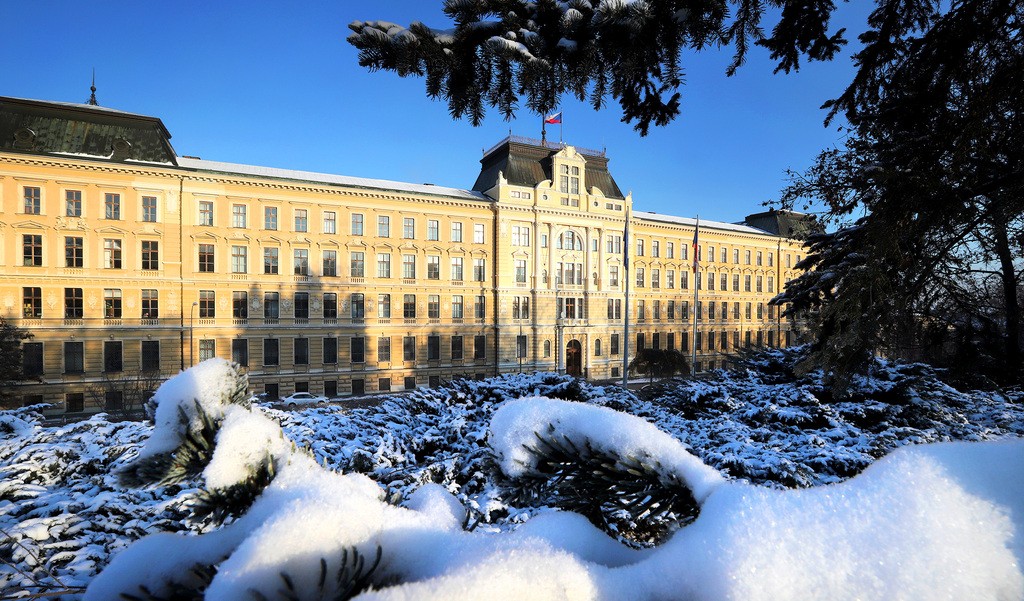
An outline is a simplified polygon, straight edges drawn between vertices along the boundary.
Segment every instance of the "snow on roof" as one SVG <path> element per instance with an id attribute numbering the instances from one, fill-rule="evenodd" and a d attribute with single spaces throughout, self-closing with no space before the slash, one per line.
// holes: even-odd
<path id="1" fill-rule="evenodd" d="M 481 193 L 461 189 L 425 184 L 415 184 L 384 180 L 328 174 L 306 171 L 247 165 L 182 157 L 178 157 L 178 163 L 180 167 L 205 171 L 304 181 L 328 184 L 445 196 L 466 200 L 491 202 L 488 198 Z"/>
<path id="2" fill-rule="evenodd" d="M 677 224 L 693 227 L 698 221 L 694 218 L 678 217 L 650 212 L 638 211 L 633 211 L 632 215 L 639 219 Z M 718 229 L 760 235 L 771 235 L 770 233 L 763 230 L 745 225 L 707 220 L 700 220 L 700 227 L 705 228 Z"/>
<path id="3" fill-rule="evenodd" d="M 41 104 L 45 104 L 90 111 L 95 111 L 127 116 L 140 117 L 148 119 L 154 119 L 150 116 L 121 110 L 103 106 L 84 103 L 76 103 L 60 101 L 30 99 L 15 97 L 0 97 L 0 101 L 5 98 L 10 100 Z"/>

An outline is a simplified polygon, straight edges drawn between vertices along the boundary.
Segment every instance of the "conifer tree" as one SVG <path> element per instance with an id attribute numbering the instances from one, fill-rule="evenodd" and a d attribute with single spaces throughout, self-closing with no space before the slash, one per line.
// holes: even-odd
<path id="1" fill-rule="evenodd" d="M 360 50 L 359 64 L 372 70 L 395 71 L 399 76 L 425 76 L 428 97 L 445 100 L 453 117 L 470 119 L 475 126 L 483 121 L 486 105 L 495 108 L 506 119 L 512 119 L 522 98 L 527 109 L 543 115 L 552 111 L 566 94 L 590 102 L 595 109 L 603 107 L 609 96 L 620 104 L 623 122 L 631 123 L 644 136 L 652 125 L 664 126 L 679 114 L 683 69 L 680 59 L 682 52 L 732 47 L 735 55 L 727 72 L 731 75 L 744 61 L 751 42 L 768 47 L 779 71 L 797 69 L 801 55 L 811 60 L 830 60 L 844 43 L 842 30 L 829 34 L 828 21 L 835 7 L 833 0 L 786 1 L 782 0 L 739 0 L 696 2 L 681 0 L 569 0 L 445 0 L 442 10 L 456 24 L 453 30 L 441 30 L 416 22 L 407 27 L 381 21 L 353 21 L 348 41 Z M 762 20 L 767 8 L 780 9 L 781 14 L 770 36 L 763 35 Z"/>

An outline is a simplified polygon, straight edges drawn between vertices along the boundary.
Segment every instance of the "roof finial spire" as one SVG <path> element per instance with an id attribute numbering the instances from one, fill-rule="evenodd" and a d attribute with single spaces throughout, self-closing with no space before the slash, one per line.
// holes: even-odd
<path id="1" fill-rule="evenodd" d="M 91 92 L 90 99 L 89 97 L 88 104 L 91 105 L 98 106 L 98 102 L 95 94 L 96 90 L 95 81 L 95 68 L 93 68 L 92 77 L 92 84 L 90 88 Z"/>

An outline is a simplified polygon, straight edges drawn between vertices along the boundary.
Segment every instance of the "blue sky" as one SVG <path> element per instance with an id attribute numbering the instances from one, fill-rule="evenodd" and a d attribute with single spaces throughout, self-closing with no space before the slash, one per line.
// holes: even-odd
<path id="1" fill-rule="evenodd" d="M 476 178 L 482 152 L 510 133 L 539 138 L 541 118 L 523 109 L 511 123 L 492 111 L 481 128 L 450 117 L 445 103 L 427 100 L 422 78 L 400 78 L 389 72 L 370 73 L 357 65 L 357 51 L 345 42 L 352 20 L 386 20 L 405 25 L 417 19 L 433 26 L 446 26 L 440 0 L 344 0 L 332 2 L 205 1 L 149 2 L 130 1 L 72 2 L 0 0 L 6 28 L 0 39 L 0 95 L 82 103 L 88 98 L 91 73 L 95 67 L 100 105 L 160 117 L 170 132 L 176 152 L 213 160 L 468 188 Z M 754 49 L 746 65 L 731 79 L 723 74 L 732 54 L 730 49 L 683 56 L 687 84 L 682 90 L 682 114 L 668 127 L 654 129 L 644 139 L 621 120 L 616 103 L 598 111 L 572 100 L 563 106 L 563 141 L 589 148 L 606 148 L 612 173 L 623 191 L 632 191 L 635 209 L 735 222 L 776 197 L 785 183 L 785 170 L 807 168 L 819 150 L 841 143 L 841 132 L 823 127 L 822 102 L 839 94 L 853 74 L 848 51 L 832 63 L 806 64 L 798 74 L 775 74 L 764 50 Z M 848 40 L 863 30 L 870 2 L 858 0 L 840 7 L 837 23 L 848 28 Z M 558 137 L 557 126 L 552 126 L 548 139 Z"/>

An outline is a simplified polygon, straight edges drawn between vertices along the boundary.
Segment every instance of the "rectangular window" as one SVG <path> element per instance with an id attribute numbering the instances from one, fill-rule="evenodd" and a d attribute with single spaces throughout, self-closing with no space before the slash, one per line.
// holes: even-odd
<path id="1" fill-rule="evenodd" d="M 202 362 L 214 358 L 216 355 L 216 341 L 212 339 L 203 339 L 199 341 L 199 361 Z"/>
<path id="2" fill-rule="evenodd" d="M 80 341 L 63 342 L 64 373 L 69 374 L 78 374 L 84 372 L 84 343 Z"/>
<path id="3" fill-rule="evenodd" d="M 141 289 L 141 317 L 145 320 L 156 320 L 159 316 L 159 301 L 158 290 L 154 289 Z"/>
<path id="4" fill-rule="evenodd" d="M 215 254 L 214 245 L 210 244 L 200 244 L 198 247 L 198 260 L 199 272 L 208 273 L 214 272 L 215 268 Z"/>
<path id="5" fill-rule="evenodd" d="M 153 196 L 142 196 L 141 200 L 142 206 L 142 216 L 144 222 L 157 222 L 157 197 Z"/>
<path id="6" fill-rule="evenodd" d="M 332 320 L 338 318 L 338 308 L 337 293 L 329 292 L 331 293 L 324 293 L 323 298 L 323 318 Z"/>
<path id="7" fill-rule="evenodd" d="M 485 224 L 474 224 L 474 233 L 473 242 L 477 244 L 485 244 Z"/>
<path id="8" fill-rule="evenodd" d="M 405 294 L 403 297 L 403 317 L 406 319 L 415 319 L 416 315 L 416 296 L 413 294 Z"/>
<path id="9" fill-rule="evenodd" d="M 122 241 L 118 239 L 104 239 L 104 267 L 107 269 L 122 269 Z"/>
<path id="10" fill-rule="evenodd" d="M 294 214 L 294 221 L 295 223 L 294 232 L 308 232 L 308 213 L 306 209 L 295 209 Z"/>
<path id="11" fill-rule="evenodd" d="M 439 222 L 436 220 L 428 220 L 427 225 L 427 240 L 431 241 L 435 241 L 439 240 Z"/>
<path id="12" fill-rule="evenodd" d="M 715 290 L 715 286 L 716 282 L 715 275 L 713 272 L 707 272 L 707 280 L 708 290 Z"/>
<path id="13" fill-rule="evenodd" d="M 331 337 L 323 338 L 322 342 L 323 354 L 323 364 L 328 365 L 335 365 L 338 361 L 338 353 L 337 338 Z"/>
<path id="14" fill-rule="evenodd" d="M 379 337 L 377 341 L 377 357 L 379 362 L 389 363 L 391 360 L 391 341 L 390 337 Z"/>
<path id="15" fill-rule="evenodd" d="M 377 236 L 386 238 L 390 236 L 390 217 L 381 215 L 377 219 Z"/>
<path id="16" fill-rule="evenodd" d="M 463 360 L 464 350 L 463 336 L 451 336 L 451 357 L 453 361 L 459 361 Z"/>
<path id="17" fill-rule="evenodd" d="M 83 288 L 64 288 L 64 315 L 65 319 L 82 319 L 84 314 L 83 293 Z"/>
<path id="18" fill-rule="evenodd" d="M 352 319 L 363 319 L 365 316 L 364 294 L 360 293 L 352 293 L 350 296 L 350 315 Z"/>
<path id="19" fill-rule="evenodd" d="M 104 372 L 121 372 L 123 367 L 122 341 L 104 341 L 103 352 Z"/>
<path id="20" fill-rule="evenodd" d="M 293 249 L 293 269 L 294 275 L 306 276 L 310 275 L 309 264 L 309 249 Z"/>
<path id="21" fill-rule="evenodd" d="M 69 217 L 82 217 L 82 192 L 78 190 L 66 190 L 65 195 L 65 214 Z"/>
<path id="22" fill-rule="evenodd" d="M 486 296 L 482 295 L 477 295 L 475 300 L 474 307 L 474 315 L 477 320 L 485 319 L 486 315 Z"/>
<path id="23" fill-rule="evenodd" d="M 651 269 L 651 287 L 655 289 L 660 289 L 660 269 Z"/>
<path id="24" fill-rule="evenodd" d="M 122 295 L 120 289 L 104 289 L 104 317 L 107 319 L 121 319 L 122 315 Z"/>
<path id="25" fill-rule="evenodd" d="M 23 318 L 33 318 L 37 319 L 42 317 L 42 299 L 41 288 L 37 287 L 23 287 Z"/>
<path id="26" fill-rule="evenodd" d="M 65 266 L 69 268 L 82 268 L 84 264 L 84 247 L 83 238 L 79 237 L 65 237 Z"/>
<path id="27" fill-rule="evenodd" d="M 516 335 L 516 359 L 526 359 L 528 355 L 528 339 L 526 335 Z"/>
<path id="28" fill-rule="evenodd" d="M 416 338 L 413 336 L 405 336 L 403 339 L 403 361 L 408 362 L 414 362 L 416 359 Z"/>
<path id="29" fill-rule="evenodd" d="M 294 365 L 309 365 L 309 338 L 294 338 L 293 351 Z"/>
<path id="30" fill-rule="evenodd" d="M 486 268 L 485 259 L 473 259 L 473 280 L 479 282 L 484 282 L 486 277 Z"/>
<path id="31" fill-rule="evenodd" d="M 526 226 L 512 226 L 512 235 L 511 244 L 514 246 L 530 247 L 530 227 Z"/>
<path id="32" fill-rule="evenodd" d="M 43 262 L 42 235 L 27 234 L 23 236 L 23 266 L 42 266 Z"/>
<path id="33" fill-rule="evenodd" d="M 360 278 L 365 277 L 365 256 L 363 252 L 350 252 L 350 276 Z"/>
<path id="34" fill-rule="evenodd" d="M 364 215 L 357 213 L 353 213 L 351 216 L 351 235 L 360 236 L 364 235 Z"/>
<path id="35" fill-rule="evenodd" d="M 105 193 L 104 197 L 105 217 L 106 219 L 115 220 L 121 219 L 121 203 L 120 194 L 114 193 Z"/>
<path id="36" fill-rule="evenodd" d="M 620 334 L 611 334 L 610 341 L 610 347 L 609 349 L 610 355 L 616 355 L 620 354 Z"/>
<path id="37" fill-rule="evenodd" d="M 160 342 L 151 340 L 141 341 L 140 355 L 141 353 L 141 370 L 144 372 L 160 371 Z"/>
<path id="38" fill-rule="evenodd" d="M 651 250 L 652 250 L 651 256 L 657 259 L 660 255 L 660 242 L 656 240 L 652 242 L 652 246 Z"/>
<path id="39" fill-rule="evenodd" d="M 236 204 L 232 206 L 232 228 L 247 228 L 247 206 L 245 205 Z"/>
<path id="40" fill-rule="evenodd" d="M 451 242 L 463 242 L 463 224 L 460 222 L 451 222 Z"/>
<path id="41" fill-rule="evenodd" d="M 302 319 L 304 320 L 309 318 L 309 292 L 296 292 L 294 298 L 294 317 L 297 319 Z"/>
<path id="42" fill-rule="evenodd" d="M 744 278 L 744 291 L 747 292 L 751 292 L 751 276 L 749 275 L 745 275 Z"/>
<path id="43" fill-rule="evenodd" d="M 638 320 L 642 321 L 646 319 L 646 315 L 645 306 L 646 308 L 645 300 L 637 300 L 637 312 L 636 312 Z"/>
<path id="44" fill-rule="evenodd" d="M 486 335 L 474 335 L 474 360 L 484 360 L 486 356 Z"/>
<path id="45" fill-rule="evenodd" d="M 720 260 L 722 263 L 726 263 L 728 258 L 728 255 L 727 248 L 723 247 L 721 249 L 721 256 Z"/>
<path id="46" fill-rule="evenodd" d="M 213 226 L 214 222 L 214 206 L 212 201 L 199 201 L 199 214 L 198 225 L 203 226 Z"/>
<path id="47" fill-rule="evenodd" d="M 331 250 L 324 250 L 322 256 L 322 273 L 324 277 L 337 277 L 337 251 Z"/>
<path id="48" fill-rule="evenodd" d="M 279 339 L 268 338 L 263 340 L 263 366 L 274 366 L 279 365 Z"/>
<path id="49" fill-rule="evenodd" d="M 415 219 L 406 217 L 407 218 L 403 218 L 403 239 L 415 239 Z"/>
<path id="50" fill-rule="evenodd" d="M 526 272 L 527 264 L 526 260 L 520 260 L 516 259 L 515 262 L 515 281 L 518 283 L 526 283 Z"/>
<path id="51" fill-rule="evenodd" d="M 337 234 L 337 221 L 336 212 L 332 211 L 325 211 L 322 213 L 323 223 L 323 233 L 328 234 Z"/>
<path id="52" fill-rule="evenodd" d="M 141 243 L 141 270 L 159 270 L 159 241 L 143 240 Z"/>
<path id="53" fill-rule="evenodd" d="M 459 257 L 453 257 L 451 260 L 451 271 L 450 273 L 452 281 L 463 281 L 463 258 Z"/>
<path id="54" fill-rule="evenodd" d="M 402 277 L 405 279 L 416 279 L 416 256 L 407 254 L 402 256 Z"/>
<path id="55" fill-rule="evenodd" d="M 428 319 L 440 319 L 440 299 L 439 295 L 428 295 Z"/>
<path id="56" fill-rule="evenodd" d="M 278 207 L 264 207 L 264 229 L 275 231 L 278 229 Z"/>
<path id="57" fill-rule="evenodd" d="M 390 294 L 378 294 L 377 309 L 377 317 L 383 319 L 389 319 L 391 316 L 391 298 Z"/>
<path id="58" fill-rule="evenodd" d="M 452 295 L 452 318 L 457 319 L 462 319 L 464 315 L 463 313 L 464 309 L 463 300 L 463 295 Z"/>
<path id="59" fill-rule="evenodd" d="M 247 246 L 232 246 L 231 253 L 231 267 L 232 273 L 241 274 L 247 273 Z"/>
<path id="60" fill-rule="evenodd" d="M 438 280 L 440 273 L 440 256 L 427 256 L 427 278 L 431 280 Z"/>
<path id="61" fill-rule="evenodd" d="M 362 337 L 354 337 L 350 339 L 350 362 L 355 363 L 365 363 L 365 339 Z"/>
<path id="62" fill-rule="evenodd" d="M 248 291 L 232 291 L 232 317 L 235 319 L 248 319 Z"/>
<path id="63" fill-rule="evenodd" d="M 214 319 L 216 316 L 216 306 L 215 291 L 211 290 L 199 290 L 199 317 L 202 319 Z"/>
<path id="64" fill-rule="evenodd" d="M 644 256 L 645 242 L 643 239 L 637 239 L 636 244 L 636 256 Z"/>
<path id="65" fill-rule="evenodd" d="M 264 274 L 279 274 L 279 248 L 264 248 Z"/>
<path id="66" fill-rule="evenodd" d="M 377 253 L 377 278 L 391 278 L 391 253 Z"/>
<path id="67" fill-rule="evenodd" d="M 614 287 L 619 287 L 619 266 L 609 266 L 609 286 Z"/>
<path id="68" fill-rule="evenodd" d="M 643 268 L 636 268 L 636 287 L 641 288 L 645 286 L 645 274 Z"/>
<path id="69" fill-rule="evenodd" d="M 236 339 L 232 339 L 232 361 L 237 364 L 243 367 L 248 367 L 249 356 L 248 341 L 247 339 Z"/>

